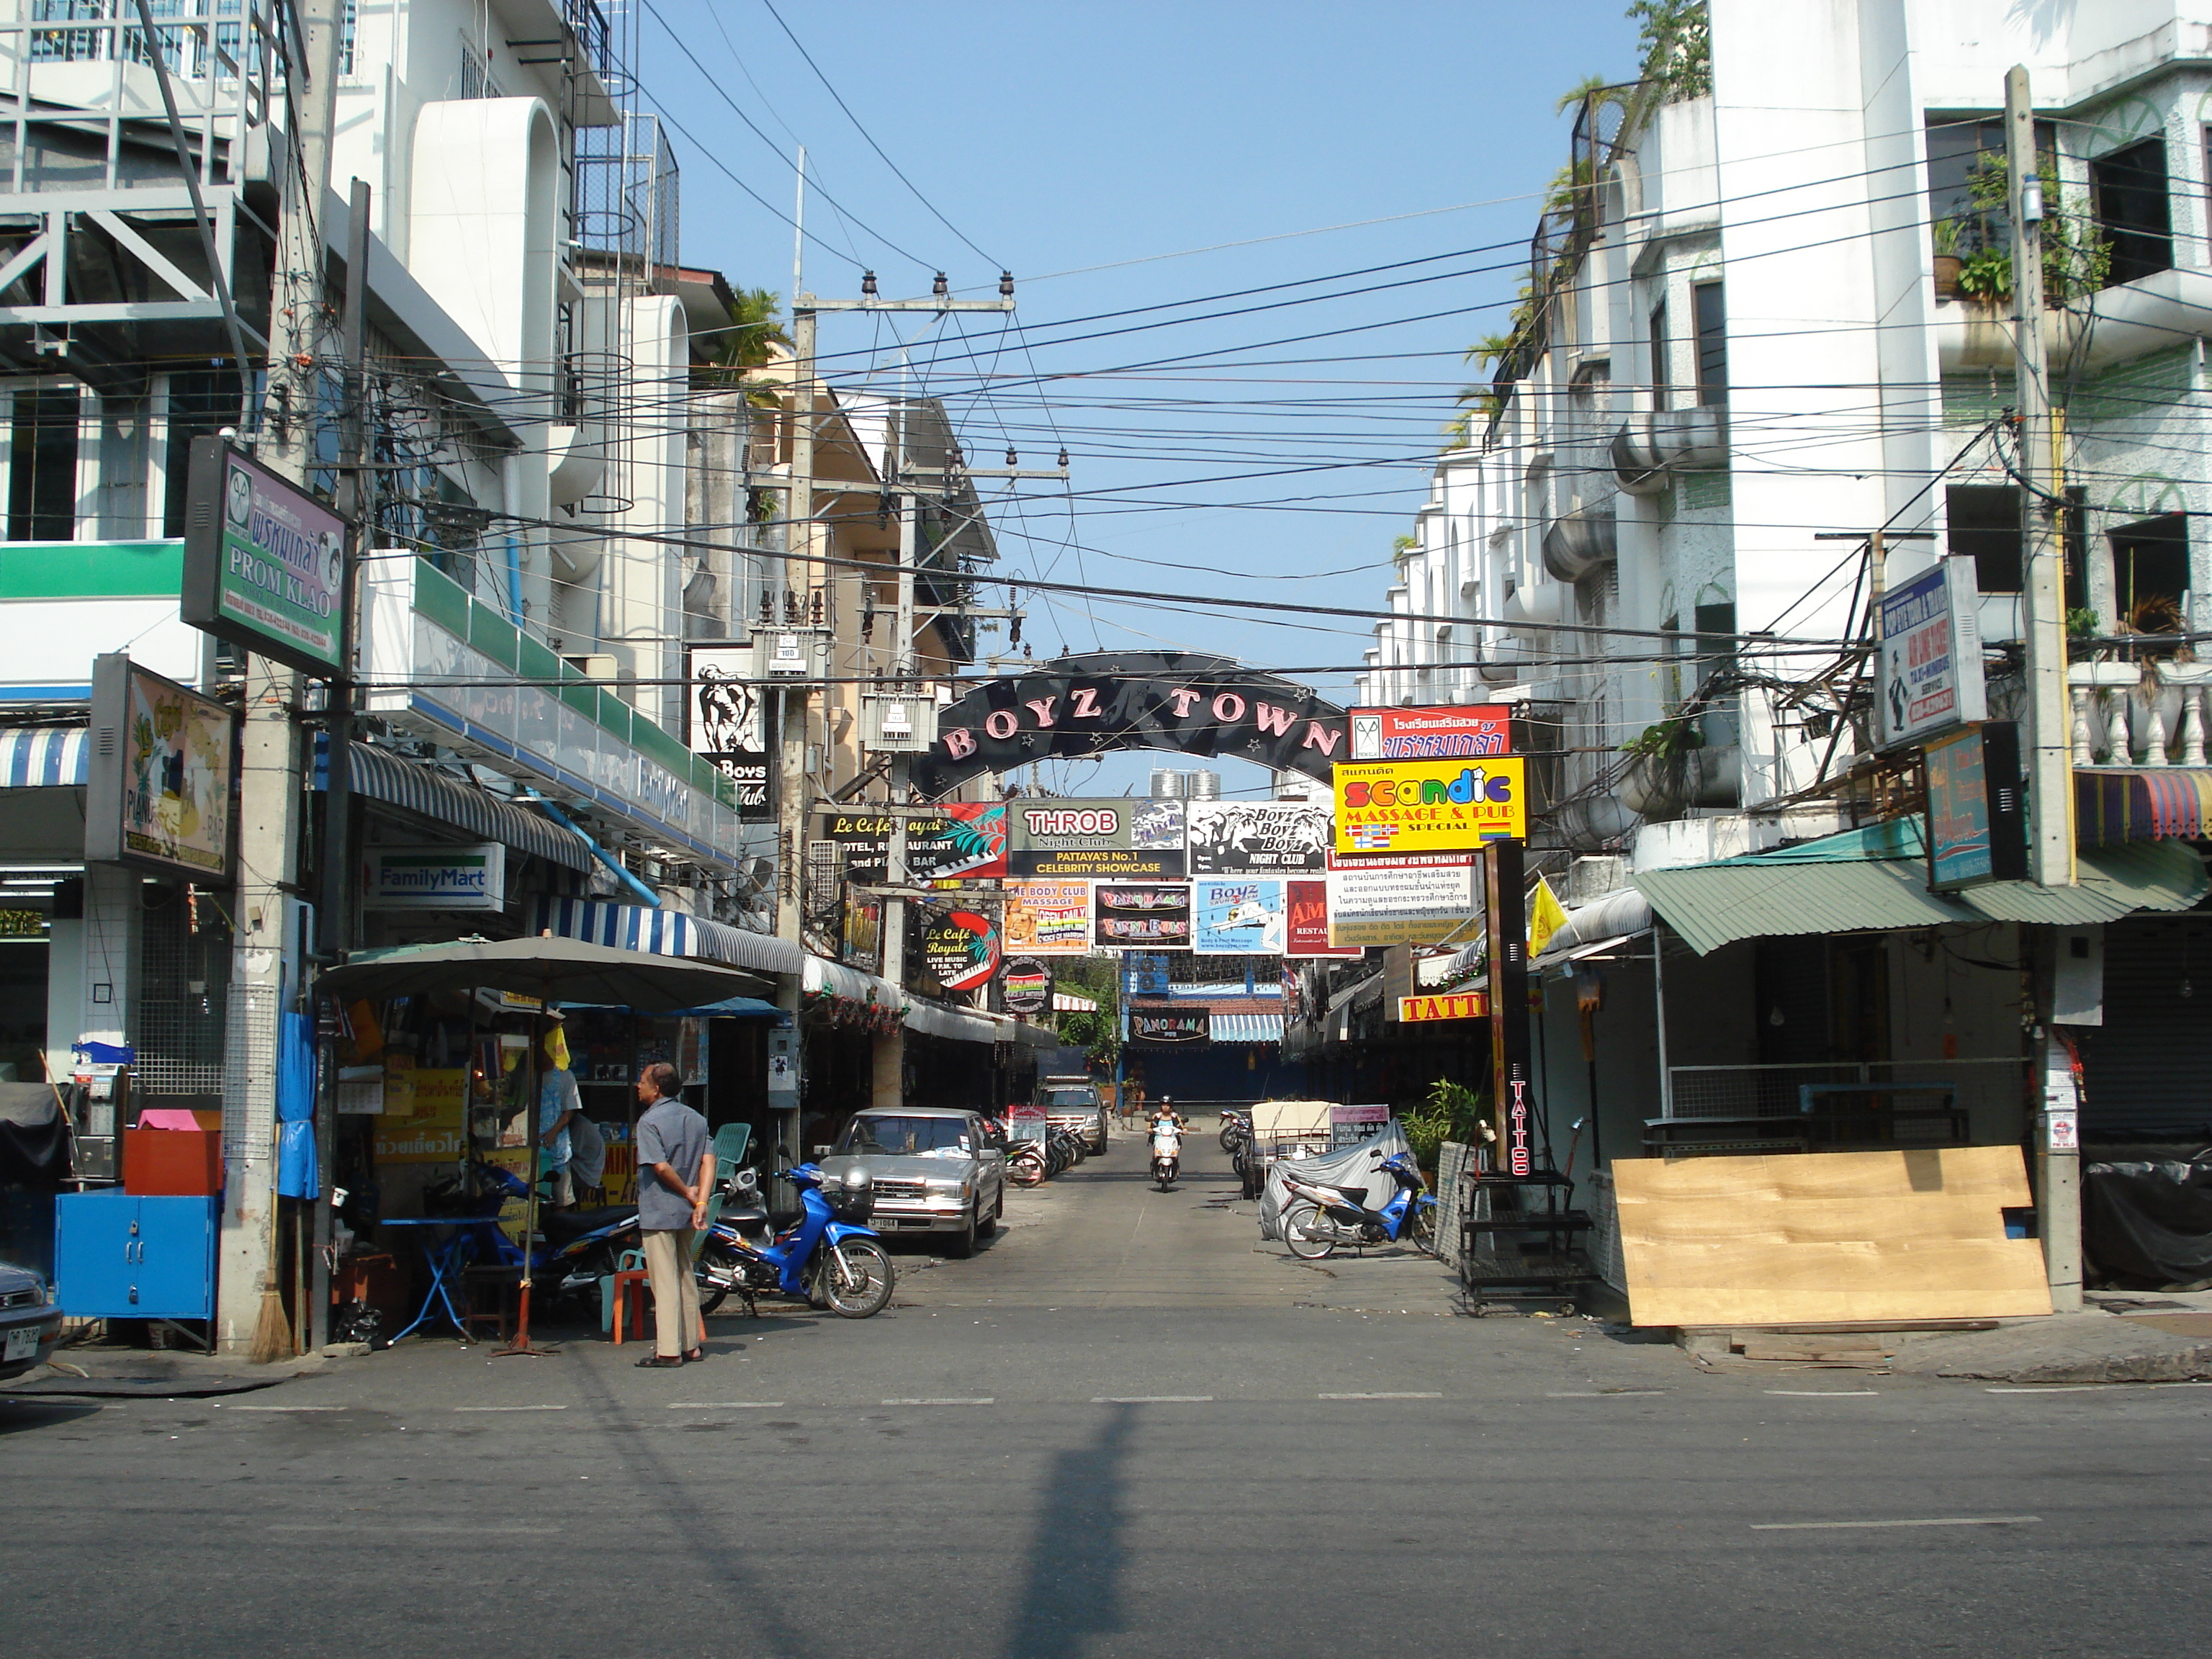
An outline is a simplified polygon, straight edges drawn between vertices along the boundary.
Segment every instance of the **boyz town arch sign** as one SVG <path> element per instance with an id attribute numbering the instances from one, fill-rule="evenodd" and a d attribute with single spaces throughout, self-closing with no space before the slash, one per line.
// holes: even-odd
<path id="1" fill-rule="evenodd" d="M 1006 771 L 1043 758 L 1084 758 L 1115 750 L 1158 748 L 1200 757 L 1230 756 L 1329 781 L 1334 761 L 1344 757 L 1348 730 L 1345 711 L 1292 681 L 1246 669 L 1231 659 L 1190 653 L 1094 653 L 1058 659 L 979 683 L 939 713 L 937 739 L 915 763 L 915 783 L 925 797 L 937 797 L 981 773 Z"/>

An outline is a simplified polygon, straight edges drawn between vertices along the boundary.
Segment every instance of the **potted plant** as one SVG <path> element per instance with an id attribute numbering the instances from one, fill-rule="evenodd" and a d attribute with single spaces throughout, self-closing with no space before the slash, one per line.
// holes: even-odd
<path id="1" fill-rule="evenodd" d="M 1959 252 L 1960 226 L 1955 219 L 1947 217 L 1936 221 L 1931 228 L 1935 293 L 1939 301 L 1954 301 L 1959 295 L 1963 260 Z"/>
<path id="2" fill-rule="evenodd" d="M 1955 291 L 1963 298 L 1995 305 L 2010 298 L 2013 288 L 2012 262 L 2009 254 L 1983 249 L 1963 258 Z"/>

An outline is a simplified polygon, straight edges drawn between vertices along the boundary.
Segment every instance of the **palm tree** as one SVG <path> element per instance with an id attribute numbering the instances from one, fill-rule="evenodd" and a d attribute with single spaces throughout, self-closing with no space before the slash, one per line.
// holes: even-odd
<path id="1" fill-rule="evenodd" d="M 711 334 L 708 340 L 708 380 L 743 386 L 749 402 L 757 406 L 775 406 L 778 396 L 769 386 L 748 380 L 749 373 L 775 362 L 778 347 L 788 350 L 793 344 L 780 318 L 781 295 L 763 287 L 738 289 L 728 309 L 729 325 Z"/>

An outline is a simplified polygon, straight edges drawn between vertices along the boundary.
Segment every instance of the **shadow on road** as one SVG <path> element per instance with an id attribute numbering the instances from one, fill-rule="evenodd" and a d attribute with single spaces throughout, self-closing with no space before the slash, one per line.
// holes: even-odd
<path id="1" fill-rule="evenodd" d="M 1088 1445 L 1057 1453 L 1052 1462 L 1018 1596 L 1018 1613 L 1006 1649 L 1009 1659 L 1065 1659 L 1080 1650 L 1084 1638 L 1126 1628 L 1120 1604 L 1128 1555 L 1122 1465 L 1129 1454 L 1138 1407 L 1121 1404 L 1109 1408 L 1103 1424 Z"/>

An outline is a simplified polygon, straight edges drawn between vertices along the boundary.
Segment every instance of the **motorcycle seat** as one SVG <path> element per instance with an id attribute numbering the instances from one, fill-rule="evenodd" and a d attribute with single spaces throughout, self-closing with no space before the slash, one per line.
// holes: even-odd
<path id="1" fill-rule="evenodd" d="M 590 1208 L 546 1211 L 540 1215 L 541 1226 L 549 1242 L 563 1244 L 589 1233 L 624 1222 L 636 1214 L 635 1206 L 615 1206 Z"/>
<path id="2" fill-rule="evenodd" d="M 1352 1188 L 1317 1182 L 1313 1184 L 1320 1190 L 1336 1194 L 1346 1201 L 1355 1206 L 1364 1207 L 1370 1189 L 1364 1187 Z"/>

